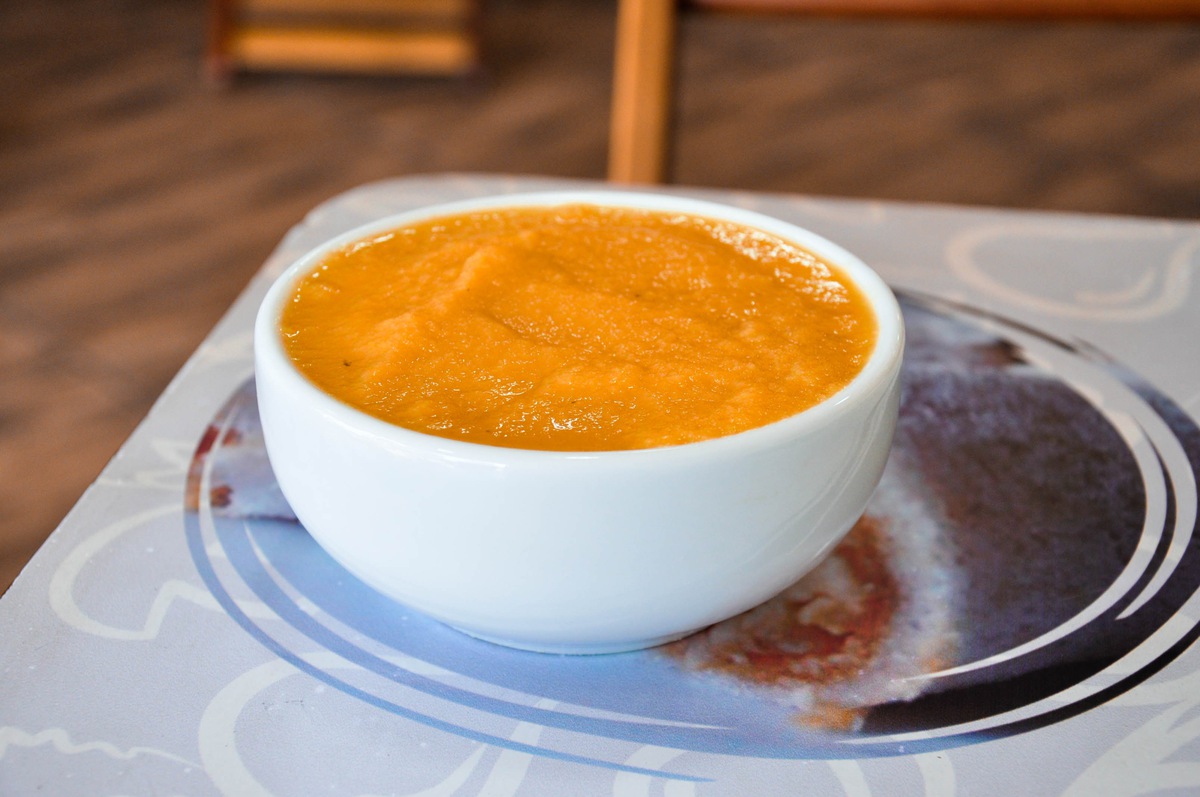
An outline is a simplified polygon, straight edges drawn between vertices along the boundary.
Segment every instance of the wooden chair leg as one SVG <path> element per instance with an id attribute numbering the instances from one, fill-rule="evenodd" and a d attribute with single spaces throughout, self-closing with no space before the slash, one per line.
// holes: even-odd
<path id="1" fill-rule="evenodd" d="M 480 18 L 482 0 L 211 0 L 206 70 L 213 83 L 226 83 L 236 70 L 310 71 L 397 74 L 471 75 L 480 69 Z"/>
<path id="2" fill-rule="evenodd" d="M 216 85 L 225 85 L 230 81 L 234 68 L 229 46 L 235 12 L 232 0 L 210 0 L 208 36 L 205 58 L 205 71 L 209 80 Z"/>
<path id="3" fill-rule="evenodd" d="M 619 0 L 613 90 L 609 160 L 609 180 L 621 183 L 660 183 L 665 179 L 671 119 L 677 0 Z"/>

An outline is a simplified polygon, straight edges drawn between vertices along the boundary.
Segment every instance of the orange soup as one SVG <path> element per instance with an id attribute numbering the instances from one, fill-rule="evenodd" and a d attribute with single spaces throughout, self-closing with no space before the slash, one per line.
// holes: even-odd
<path id="1" fill-rule="evenodd" d="M 576 451 L 636 449 L 680 444 L 737 433 L 793 415 L 835 394 L 859 373 L 872 351 L 877 333 L 876 317 L 862 291 L 834 267 L 793 244 L 751 227 L 676 213 L 575 205 L 558 207 L 485 210 L 418 223 L 353 244 L 333 254 L 299 282 L 281 317 L 285 348 L 299 369 L 325 392 L 376 417 L 410 429 L 459 440 L 526 449 Z"/>

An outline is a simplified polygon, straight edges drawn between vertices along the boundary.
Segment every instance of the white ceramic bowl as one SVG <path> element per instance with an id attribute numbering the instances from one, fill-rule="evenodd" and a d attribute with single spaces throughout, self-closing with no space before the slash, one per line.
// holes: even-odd
<path id="1" fill-rule="evenodd" d="M 876 486 L 888 454 L 897 414 L 904 327 L 896 299 L 878 276 L 849 252 L 797 226 L 747 211 L 684 198 L 602 191 L 502 196 L 438 206 L 386 218 L 338 237 L 299 259 L 271 287 L 257 317 L 254 342 L 257 389 L 267 450 L 280 487 L 309 533 L 345 568 L 381 592 L 469 634 L 510 646 L 546 652 L 597 653 L 636 649 L 669 641 L 745 610 L 783 590 L 817 563 L 857 520 Z M 280 339 L 279 316 L 296 283 L 330 252 L 359 239 L 424 219 L 493 206 L 541 206 L 585 203 L 681 212 L 750 225 L 789 239 L 841 268 L 866 294 L 879 320 L 878 342 L 864 369 L 843 391 L 809 410 L 766 426 L 721 438 L 671 447 L 627 451 L 567 453 L 501 448 L 446 439 L 397 427 L 343 404 L 313 385 L 291 364 Z"/>

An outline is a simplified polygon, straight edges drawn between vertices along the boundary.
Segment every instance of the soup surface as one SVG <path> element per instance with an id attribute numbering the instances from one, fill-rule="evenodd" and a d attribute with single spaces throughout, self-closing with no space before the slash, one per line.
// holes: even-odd
<path id="1" fill-rule="evenodd" d="M 339 400 L 400 426 L 449 438 L 517 448 L 569 451 L 622 450 L 674 445 L 737 433 L 793 415 L 835 394 L 861 370 L 874 346 L 877 322 L 865 296 L 847 277 L 807 251 L 770 234 L 746 226 L 673 213 L 576 205 L 479 211 L 423 222 L 361 241 L 332 254 L 298 284 L 282 315 L 282 333 L 289 356 L 311 381 Z"/>

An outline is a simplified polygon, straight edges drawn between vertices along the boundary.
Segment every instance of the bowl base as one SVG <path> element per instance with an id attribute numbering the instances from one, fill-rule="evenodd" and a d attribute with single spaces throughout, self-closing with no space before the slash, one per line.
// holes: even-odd
<path id="1" fill-rule="evenodd" d="M 485 642 L 528 652 L 558 655 L 597 655 L 630 652 L 653 647 L 675 641 L 688 635 L 698 629 L 640 640 L 590 643 L 540 643 L 535 641 L 513 640 L 482 633 L 452 625 L 449 626 L 455 630 Z"/>

